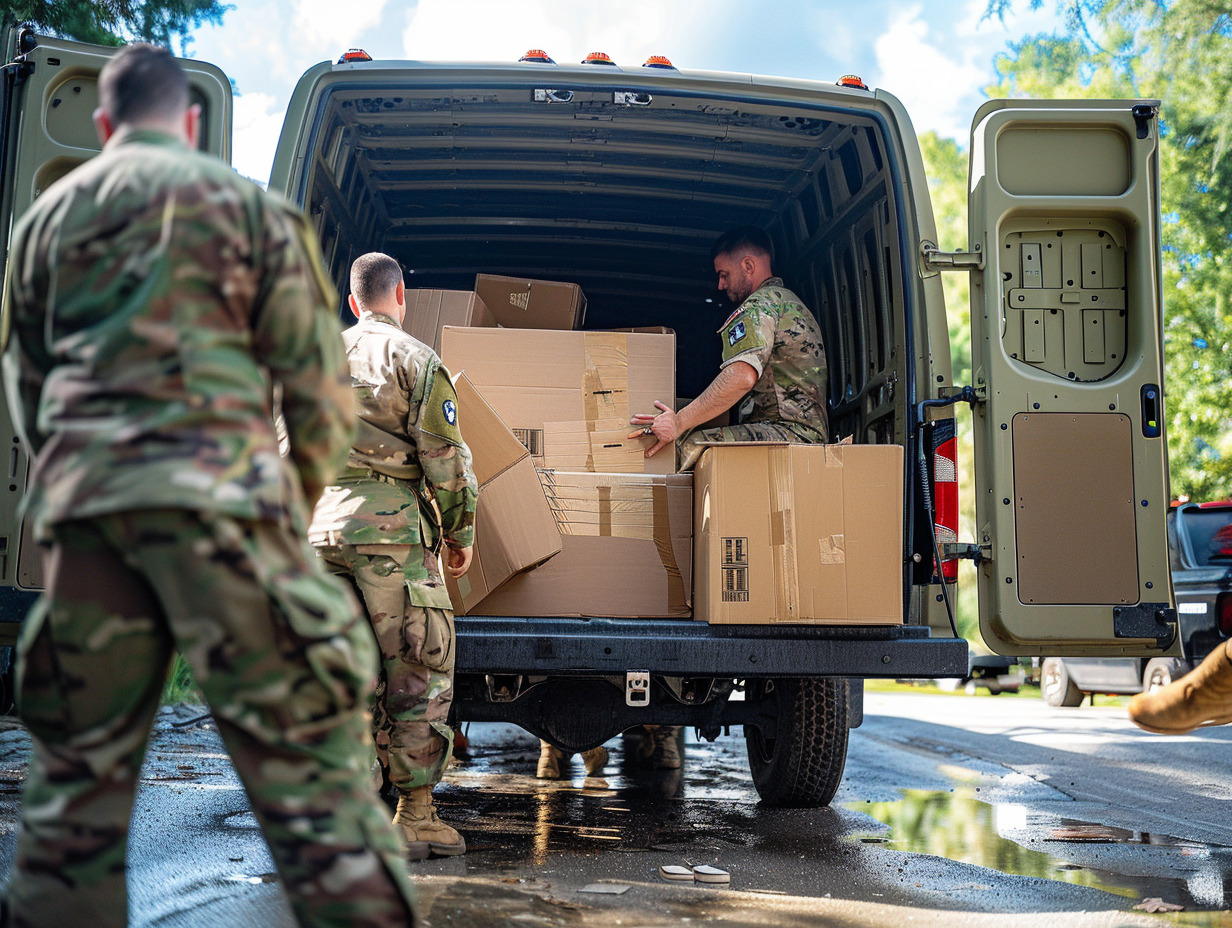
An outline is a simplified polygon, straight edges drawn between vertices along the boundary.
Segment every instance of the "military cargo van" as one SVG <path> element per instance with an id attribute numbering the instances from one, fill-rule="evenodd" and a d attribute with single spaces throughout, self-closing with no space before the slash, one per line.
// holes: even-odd
<path id="1" fill-rule="evenodd" d="M 708 251 L 718 234 L 735 225 L 757 224 L 775 243 L 775 269 L 818 318 L 830 363 L 830 431 L 857 444 L 897 444 L 904 450 L 898 569 L 883 580 L 901 593 L 904 622 L 890 625 L 846 624 L 721 625 L 678 619 L 459 616 L 457 711 L 461 720 L 508 720 L 570 749 L 583 750 L 641 722 L 693 726 L 708 739 L 742 726 L 757 791 L 771 805 L 829 803 L 842 775 L 849 728 L 861 723 L 863 679 L 963 676 L 968 645 L 951 630 L 957 559 L 976 562 L 982 638 L 1001 654 L 1155 656 L 1178 653 L 1165 524 L 1168 473 L 1163 421 L 1157 105 L 1154 101 L 989 101 L 975 114 L 970 142 L 970 229 L 966 251 L 937 241 L 927 179 L 909 115 L 895 96 L 853 78 L 831 83 L 674 69 L 666 61 L 564 64 L 543 57 L 499 63 L 376 61 L 355 53 L 306 71 L 291 100 L 269 183 L 311 216 L 329 271 L 343 292 L 351 259 L 378 248 L 396 257 L 408 270 L 408 286 L 470 290 L 477 272 L 574 282 L 587 295 L 586 329 L 667 326 L 677 333 L 677 396 L 697 396 L 718 369 L 720 308 Z M 4 209 L 18 215 L 45 187 L 94 154 L 95 76 L 109 51 L 24 32 L 9 36 L 2 112 Z M 6 418 L 0 440 L 9 445 L 6 490 L 0 502 L 0 615 L 17 623 L 40 587 L 39 557 L 17 515 L 29 463 Z M 943 271 L 970 274 L 973 383 L 954 383 L 941 278 Z M 231 86 L 217 68 L 187 61 L 207 128 L 203 146 L 227 158 Z M 974 416 L 976 537 L 959 543 L 956 444 L 955 416 Z"/>

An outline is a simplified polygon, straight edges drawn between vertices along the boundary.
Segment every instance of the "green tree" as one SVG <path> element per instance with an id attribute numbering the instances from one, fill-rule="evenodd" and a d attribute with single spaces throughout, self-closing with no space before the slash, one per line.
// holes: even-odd
<path id="1" fill-rule="evenodd" d="M 65 37 L 96 44 L 115 46 L 139 39 L 171 48 L 173 40 L 178 40 L 181 54 L 187 53 L 190 31 L 208 23 L 220 23 L 224 13 L 233 8 L 214 0 L 25 0 L 0 4 L 0 18 L 6 26 L 29 22 L 37 28 Z"/>
<path id="2" fill-rule="evenodd" d="M 1069 27 L 1065 36 L 1033 36 L 1015 44 L 995 61 L 1000 82 L 989 89 L 990 96 L 1160 98 L 1163 270 L 1165 325 L 1167 423 L 1173 491 L 1197 499 L 1232 496 L 1232 269 L 1229 265 L 1229 204 L 1232 194 L 1232 1 L 1222 0 L 1066 0 L 1060 4 Z M 1012 0 L 993 0 L 988 13 L 999 16 Z"/>

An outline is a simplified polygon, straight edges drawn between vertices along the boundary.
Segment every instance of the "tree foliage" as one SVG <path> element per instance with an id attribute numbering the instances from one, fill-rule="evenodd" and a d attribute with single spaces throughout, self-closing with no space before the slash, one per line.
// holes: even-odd
<path id="1" fill-rule="evenodd" d="M 115 46 L 137 39 L 169 47 L 177 40 L 181 54 L 187 52 L 190 31 L 208 23 L 220 23 L 225 12 L 233 7 L 225 6 L 216 0 L 17 0 L 0 4 L 0 17 L 6 26 L 29 22 L 37 28 L 65 37 L 96 44 Z"/>
<path id="2" fill-rule="evenodd" d="M 1232 495 L 1232 271 L 1229 208 L 1232 193 L 1232 0 L 1063 0 L 1068 33 L 1061 36 L 1039 35 L 1017 42 L 995 62 L 1000 82 L 989 89 L 990 96 L 1153 98 L 1161 99 L 1161 164 L 1167 420 L 1173 492 L 1201 500 Z M 987 7 L 991 16 L 1003 13 L 1013 0 L 995 0 Z"/>

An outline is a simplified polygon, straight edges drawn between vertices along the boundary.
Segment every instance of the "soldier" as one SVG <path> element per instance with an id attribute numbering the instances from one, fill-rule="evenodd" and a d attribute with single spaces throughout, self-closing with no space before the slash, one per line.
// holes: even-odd
<path id="1" fill-rule="evenodd" d="M 382 773 L 399 795 L 394 821 L 403 831 L 408 860 L 464 854 L 465 838 L 438 818 L 431 794 L 450 760 L 453 732 L 447 721 L 452 695 L 455 635 L 451 602 L 440 573 L 439 556 L 443 545 L 450 575 L 461 578 L 470 566 L 477 491 L 470 453 L 459 432 L 457 398 L 449 375 L 434 352 L 401 329 L 406 309 L 402 270 L 395 260 L 377 252 L 358 257 L 351 267 L 349 304 L 358 322 L 343 334 L 359 416 L 359 430 L 340 481 L 326 491 L 315 511 L 309 536 L 333 570 L 352 579 L 365 604 L 381 650 L 382 668 L 374 701 L 373 727 Z"/>
<path id="2" fill-rule="evenodd" d="M 189 105 L 186 75 L 166 49 L 137 44 L 119 52 L 101 72 L 95 120 L 104 151 L 44 191 L 13 232 L 6 297 L 11 334 L 3 362 L 10 410 L 33 458 L 26 508 L 45 551 L 45 593 L 25 621 L 18 648 L 19 704 L 33 741 L 6 924 L 126 926 L 125 854 L 134 789 L 170 660 L 177 647 L 191 667 L 244 784 L 298 918 L 304 926 L 405 926 L 413 920 L 412 896 L 397 842 L 365 775 L 365 698 L 377 667 L 374 643 L 349 593 L 319 567 L 305 536 L 307 512 L 344 458 L 355 422 L 328 284 L 311 231 L 298 213 L 195 148 L 201 111 Z M 279 457 L 272 387 L 279 386 L 291 457 Z"/>
<path id="3" fill-rule="evenodd" d="M 630 423 L 641 428 L 628 437 L 645 434 L 655 441 L 645 452 L 648 458 L 678 440 L 678 471 L 691 471 L 707 442 L 772 440 L 799 443 L 825 443 L 828 432 L 827 398 L 828 384 L 825 351 L 817 321 L 796 295 L 771 271 L 772 245 L 768 235 L 757 227 L 738 227 L 721 235 L 710 252 L 720 288 L 736 308 L 718 331 L 724 343 L 720 372 L 699 397 L 677 412 L 661 401 L 655 401 L 660 413 L 634 415 Z M 680 730 L 674 726 L 644 726 L 650 737 L 634 738 L 635 754 L 648 759 L 658 768 L 680 767 Z M 735 408 L 737 424 L 702 430 L 696 427 Z"/>
<path id="4" fill-rule="evenodd" d="M 724 342 L 720 373 L 699 397 L 677 413 L 660 401 L 655 403 L 660 413 L 634 415 L 630 422 L 656 441 L 644 451 L 648 458 L 680 438 L 679 471 L 691 470 L 707 442 L 765 440 L 824 444 L 828 433 L 827 399 L 828 383 L 825 351 L 817 321 L 796 295 L 771 270 L 771 243 L 767 234 L 754 226 L 730 230 L 717 240 L 711 252 L 718 283 L 736 309 L 718 331 Z M 735 408 L 736 424 L 720 428 L 697 430 L 697 426 Z"/>

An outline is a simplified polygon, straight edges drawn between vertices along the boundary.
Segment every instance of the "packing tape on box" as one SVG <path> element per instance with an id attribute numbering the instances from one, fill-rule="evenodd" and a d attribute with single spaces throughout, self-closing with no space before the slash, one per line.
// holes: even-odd
<path id="1" fill-rule="evenodd" d="M 587 332 L 584 339 L 585 367 L 583 386 L 584 412 L 588 423 L 603 419 L 619 419 L 627 422 L 630 417 L 628 397 L 628 352 L 626 335 L 621 333 Z"/>
<path id="2" fill-rule="evenodd" d="M 795 553 L 794 525 L 791 517 L 794 494 L 793 470 L 787 446 L 770 451 L 768 470 L 771 528 L 771 559 L 778 607 L 774 616 L 777 621 L 796 621 L 798 615 L 797 590 L 797 567 Z"/>
<path id="3" fill-rule="evenodd" d="M 840 565 L 845 563 L 845 539 L 843 534 L 837 534 L 819 538 L 820 552 L 820 563 L 824 565 Z"/>
<path id="4" fill-rule="evenodd" d="M 675 557 L 674 550 L 672 545 L 668 488 L 665 484 L 657 483 L 652 486 L 652 497 L 654 506 L 653 537 L 660 559 L 668 578 L 669 598 L 669 606 L 683 608 L 687 603 L 687 592 L 684 587 L 683 576 Z"/>

